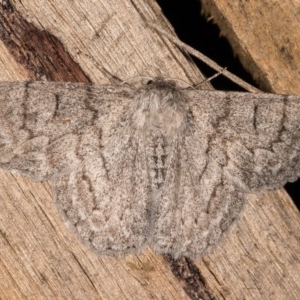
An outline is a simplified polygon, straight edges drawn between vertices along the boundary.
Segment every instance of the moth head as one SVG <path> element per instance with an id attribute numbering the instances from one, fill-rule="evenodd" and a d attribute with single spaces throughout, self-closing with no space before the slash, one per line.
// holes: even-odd
<path id="1" fill-rule="evenodd" d="M 135 98 L 135 112 L 133 118 L 136 125 L 140 128 L 150 128 L 154 127 L 159 128 L 170 133 L 184 127 L 187 114 L 187 103 L 184 95 L 181 90 L 173 80 L 166 80 L 160 77 L 156 77 L 138 89 Z"/>
<path id="2" fill-rule="evenodd" d="M 168 90 L 174 90 L 178 88 L 176 82 L 173 80 L 167 80 L 162 77 L 156 77 L 153 79 L 148 81 L 146 87 L 149 87 L 149 89 Z"/>

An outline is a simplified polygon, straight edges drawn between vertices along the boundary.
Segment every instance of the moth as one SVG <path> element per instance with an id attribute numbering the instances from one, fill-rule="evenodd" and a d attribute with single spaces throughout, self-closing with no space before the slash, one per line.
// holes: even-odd
<path id="1" fill-rule="evenodd" d="M 217 244 L 238 217 L 245 203 L 247 194 L 282 186 L 288 181 L 295 181 L 300 175 L 300 97 L 258 93 L 207 91 L 190 88 L 182 89 L 175 82 L 161 78 L 156 78 L 146 84 L 95 85 L 91 84 L 46 82 L 0 82 L 0 167 L 9 170 L 16 170 L 36 180 L 52 180 L 55 201 L 65 220 L 75 231 L 80 239 L 99 253 L 118 256 L 128 253 L 139 252 L 148 245 L 161 253 L 171 253 L 174 257 L 187 256 L 199 258 L 209 249 Z"/>

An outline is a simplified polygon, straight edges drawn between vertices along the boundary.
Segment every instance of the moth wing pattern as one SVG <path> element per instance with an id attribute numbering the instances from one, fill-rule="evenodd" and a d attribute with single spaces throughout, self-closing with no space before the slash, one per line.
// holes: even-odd
<path id="1" fill-rule="evenodd" d="M 147 239 L 149 214 L 148 213 L 149 193 L 146 160 L 143 155 L 141 145 L 131 136 L 127 141 L 123 131 L 120 135 L 116 132 L 117 142 L 113 148 L 104 149 L 102 155 L 97 148 L 82 159 L 82 168 L 70 173 L 62 174 L 54 183 L 57 204 L 61 208 L 70 224 L 75 227 L 76 231 L 84 242 L 101 253 L 119 256 L 127 253 L 140 251 L 145 247 Z M 109 160 L 105 152 L 109 151 Z M 96 139 L 93 148 L 98 141 Z"/>
<path id="2" fill-rule="evenodd" d="M 245 203 L 245 194 L 256 192 L 266 188 L 280 187 L 288 181 L 294 181 L 300 174 L 300 97 L 268 94 L 256 94 L 180 89 L 172 83 L 160 79 L 140 89 L 127 85 L 96 86 L 91 84 L 35 82 L 29 83 L 0 83 L 0 167 L 12 170 L 17 170 L 38 180 L 51 179 L 57 205 L 63 213 L 68 224 L 73 227 L 84 242 L 101 253 L 116 255 L 140 251 L 149 244 L 159 252 L 170 253 L 175 257 L 184 256 L 199 257 L 218 242 L 237 218 Z"/>
<path id="3" fill-rule="evenodd" d="M 196 91 L 189 91 L 188 96 L 195 111 L 202 111 L 201 123 L 203 123 L 203 115 L 209 115 L 210 123 L 206 132 L 211 131 L 208 152 L 212 158 L 218 160 L 222 166 L 223 172 L 226 177 L 246 192 L 257 192 L 267 188 L 280 188 L 287 182 L 295 181 L 300 175 L 300 98 L 297 96 L 260 93 L 220 92 L 205 92 L 205 100 Z"/>
<path id="4" fill-rule="evenodd" d="M 296 180 L 300 175 L 300 99 L 296 96 L 286 96 L 262 93 L 258 94 L 233 92 L 205 91 L 191 89 L 182 91 L 183 96 L 188 100 L 190 115 L 190 121 L 185 134 L 177 139 L 174 145 L 176 156 L 174 161 L 181 161 L 176 171 L 170 174 L 166 179 L 165 186 L 161 196 L 162 200 L 159 204 L 157 220 L 154 230 L 154 246 L 158 251 L 165 252 L 171 251 L 176 256 L 184 254 L 193 257 L 198 257 L 218 243 L 230 226 L 238 217 L 245 203 L 245 194 L 258 192 L 264 189 L 282 187 L 286 182 Z"/>
<path id="5" fill-rule="evenodd" d="M 157 213 L 153 227 L 153 247 L 158 251 L 164 253 L 171 253 L 175 257 L 179 257 L 183 255 L 194 258 L 199 257 L 218 243 L 230 226 L 237 218 L 244 204 L 244 193 L 238 188 L 226 180 L 222 174 L 222 167 L 217 161 L 208 159 L 206 151 L 209 140 L 204 136 L 199 135 L 199 131 L 195 132 L 187 130 L 184 137 L 182 136 L 174 141 L 175 152 L 172 163 L 174 167 L 170 169 L 165 181 L 156 209 Z"/>
<path id="6" fill-rule="evenodd" d="M 28 175 L 40 180 L 51 178 L 58 173 L 70 170 L 77 167 L 79 160 L 72 154 L 75 150 L 74 144 L 88 131 L 88 127 L 92 128 L 100 133 L 102 129 L 99 123 L 103 119 L 107 120 L 107 128 L 115 121 L 108 118 L 120 115 L 128 104 L 128 99 L 133 98 L 127 94 L 131 92 L 129 88 L 109 86 L 101 86 L 97 87 L 87 84 L 43 82 L 6 82 L 0 83 L 1 95 L 0 101 L 1 109 L 0 113 L 1 123 L 1 167 L 7 167 L 11 169 L 16 169 Z M 44 165 L 43 170 L 38 168 L 39 160 L 48 160 Z M 56 156 L 56 160 L 51 163 L 51 156 Z M 47 157 L 39 154 L 47 151 Z M 64 154 L 61 148 L 69 149 Z M 58 158 L 57 155 L 66 155 Z M 32 166 L 26 164 L 32 162 Z M 111 99 L 109 95 L 114 95 Z M 97 108 L 101 106 L 101 111 Z"/>
<path id="7" fill-rule="evenodd" d="M 116 255 L 142 248 L 145 241 L 147 216 L 146 200 L 149 195 L 145 162 L 140 144 L 125 117 L 128 112 L 133 91 L 129 86 L 98 86 L 74 83 L 34 82 L 12 82 L 10 83 L 0 83 L 0 166 L 5 169 L 16 170 L 37 180 L 51 179 L 57 205 L 63 213 L 68 224 L 75 228 L 81 239 L 99 251 Z"/>

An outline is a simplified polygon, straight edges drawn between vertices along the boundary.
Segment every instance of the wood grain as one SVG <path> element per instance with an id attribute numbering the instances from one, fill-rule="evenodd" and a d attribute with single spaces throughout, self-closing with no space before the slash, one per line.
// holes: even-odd
<path id="1" fill-rule="evenodd" d="M 39 183 L 12 173 L 1 171 L 0 176 L 0 299 L 201 299 L 296 299 L 299 294 L 299 247 L 299 215 L 284 191 L 269 192 L 258 196 L 252 196 L 238 224 L 215 250 L 196 262 L 185 259 L 177 261 L 154 254 L 150 249 L 139 255 L 130 255 L 121 259 L 99 256 L 85 248 L 63 224 L 52 200 L 50 183 Z M 194 65 L 171 43 L 147 27 L 147 22 L 155 22 L 166 29 L 170 28 L 155 2 L 138 0 L 130 1 L 119 0 L 107 1 L 28 0 L 23 2 L 16 0 L 11 2 L 3 1 L 0 11 L 0 52 L 1 80 L 45 79 L 53 80 L 90 81 L 103 84 L 110 80 L 102 68 L 123 79 L 140 75 L 151 76 L 163 75 L 182 79 L 193 83 L 201 81 L 201 75 Z"/>
<path id="2" fill-rule="evenodd" d="M 244 66 L 252 75 L 263 90 L 270 92 L 292 94 L 300 94 L 300 87 L 299 83 L 300 75 L 300 32 L 299 28 L 300 16 L 299 14 L 300 4 L 298 0 L 285 1 L 270 1 L 266 0 L 256 1 L 241 1 L 216 0 L 212 1 L 208 0 L 201 1 L 204 14 L 210 15 L 212 20 L 219 25 L 221 32 L 230 42 L 236 55 L 239 57 Z"/>

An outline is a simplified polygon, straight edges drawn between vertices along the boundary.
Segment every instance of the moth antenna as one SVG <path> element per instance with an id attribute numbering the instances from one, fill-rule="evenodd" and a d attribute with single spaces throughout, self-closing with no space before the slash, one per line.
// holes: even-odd
<path id="1" fill-rule="evenodd" d="M 208 78 L 207 78 L 196 85 L 193 87 L 196 88 L 202 85 L 203 84 L 204 84 L 211 81 L 215 78 L 223 74 L 223 72 L 228 68 L 226 67 L 224 68 L 222 68 L 224 69 L 220 71 Z"/>
<path id="2" fill-rule="evenodd" d="M 159 76 L 161 77 L 165 80 L 173 80 L 177 82 L 182 82 L 187 85 L 187 88 L 193 88 L 195 87 L 188 82 L 180 78 L 176 77 L 164 76 Z M 154 77 L 148 76 L 132 76 L 134 77 L 130 77 L 124 81 L 126 83 L 131 80 L 145 79 L 149 80 L 153 80 Z M 199 83 L 202 84 L 202 83 L 203 82 Z"/>
<path id="3" fill-rule="evenodd" d="M 101 67 L 102 71 L 106 76 L 107 74 L 107 76 L 112 84 L 119 84 L 117 85 L 124 83 L 124 81 L 120 79 L 120 78 L 113 74 L 107 69 L 105 67 Z"/>
<path id="4" fill-rule="evenodd" d="M 154 78 L 150 76 L 132 76 L 130 77 L 129 77 L 125 80 L 122 82 L 127 83 L 130 81 L 140 80 L 142 79 L 151 80 Z"/>
<path id="5" fill-rule="evenodd" d="M 258 89 L 246 82 L 240 78 L 222 67 L 206 56 L 200 52 L 194 49 L 188 45 L 182 42 L 158 26 L 153 23 L 147 25 L 163 35 L 180 48 L 186 51 L 200 60 L 205 63 L 213 69 L 219 72 L 224 71 L 221 73 L 233 82 L 237 84 L 246 90 L 250 92 L 257 93 L 262 91 Z"/>

